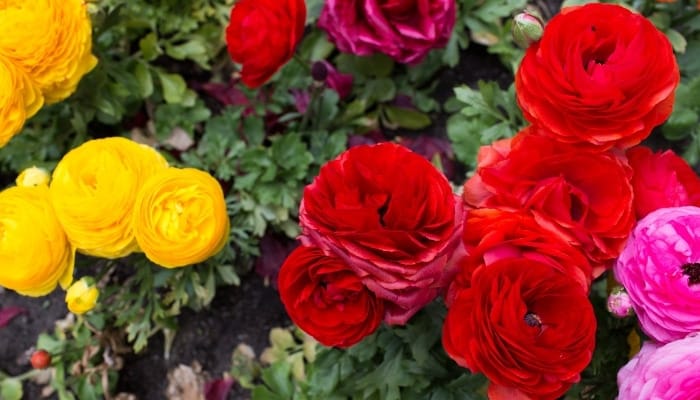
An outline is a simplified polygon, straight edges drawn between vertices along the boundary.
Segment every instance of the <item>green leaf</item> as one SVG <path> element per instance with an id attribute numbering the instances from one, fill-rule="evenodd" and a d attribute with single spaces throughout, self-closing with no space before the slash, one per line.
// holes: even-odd
<path id="1" fill-rule="evenodd" d="M 5 400 L 21 400 L 23 396 L 23 390 L 21 381 L 17 379 L 11 378 L 5 378 L 0 381 L 0 399 Z"/>
<path id="2" fill-rule="evenodd" d="M 158 57 L 158 55 L 162 54 L 162 49 L 159 47 L 157 34 L 155 32 L 151 32 L 142 38 L 139 42 L 139 47 L 143 56 L 146 61 L 151 61 Z"/>
<path id="3" fill-rule="evenodd" d="M 385 105 L 381 108 L 388 123 L 394 126 L 413 130 L 417 130 L 425 128 L 431 124 L 431 120 L 429 116 L 421 111 L 409 108 Z"/>
<path id="4" fill-rule="evenodd" d="M 153 80 L 151 75 L 147 64 L 143 62 L 136 62 L 133 73 L 139 88 L 139 92 L 142 98 L 146 98 L 152 95 L 154 89 Z"/>
<path id="5" fill-rule="evenodd" d="M 273 364 L 262 373 L 263 382 L 269 387 L 272 392 L 279 395 L 283 399 L 291 399 L 294 391 L 294 385 L 291 379 L 291 365 L 283 361 Z"/>
<path id="6" fill-rule="evenodd" d="M 686 38 L 682 34 L 677 31 L 673 29 L 668 29 L 664 32 L 672 45 L 673 48 L 676 53 L 685 53 L 687 45 Z"/>
<path id="7" fill-rule="evenodd" d="M 187 87 L 185 82 L 181 75 L 158 71 L 158 75 L 163 89 L 163 96 L 167 103 L 173 104 L 180 103 L 183 101 Z"/>

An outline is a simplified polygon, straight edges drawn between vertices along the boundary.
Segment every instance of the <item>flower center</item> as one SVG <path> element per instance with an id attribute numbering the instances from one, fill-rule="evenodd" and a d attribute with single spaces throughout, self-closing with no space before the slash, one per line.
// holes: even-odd
<path id="1" fill-rule="evenodd" d="M 379 222 L 382 227 L 386 226 L 384 219 L 385 214 L 388 210 L 390 199 L 391 201 L 391 196 L 389 195 L 384 202 L 377 210 L 377 211 L 379 218 Z"/>
<path id="2" fill-rule="evenodd" d="M 682 265 L 681 269 L 684 275 L 688 276 L 688 284 L 691 285 L 700 284 L 700 263 L 689 263 Z"/>
<path id="3" fill-rule="evenodd" d="M 531 312 L 527 312 L 524 317 L 524 320 L 527 325 L 531 327 L 540 327 L 542 326 L 542 322 L 540 317 L 536 314 Z"/>

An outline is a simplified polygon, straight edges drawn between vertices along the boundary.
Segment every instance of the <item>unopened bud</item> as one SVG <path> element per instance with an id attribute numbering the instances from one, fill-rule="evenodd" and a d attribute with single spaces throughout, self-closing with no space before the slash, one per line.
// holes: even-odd
<path id="1" fill-rule="evenodd" d="M 612 313 L 616 317 L 620 318 L 624 318 L 633 315 L 634 312 L 629 294 L 625 290 L 624 288 L 618 286 L 612 291 L 607 300 L 607 307 L 608 311 Z"/>
<path id="2" fill-rule="evenodd" d="M 47 171 L 41 168 L 34 166 L 29 168 L 25 169 L 20 173 L 16 179 L 17 186 L 32 187 L 30 186 L 48 185 L 50 177 Z"/>
<path id="3" fill-rule="evenodd" d="M 83 277 L 71 285 L 67 291 L 65 299 L 68 309 L 75 314 L 82 314 L 93 309 L 97 302 L 99 295 L 99 291 L 93 279 L 89 277 Z"/>
<path id="4" fill-rule="evenodd" d="M 51 361 L 51 355 L 45 350 L 37 350 L 31 355 L 30 362 L 33 368 L 38 369 L 45 369 L 50 365 Z"/>
<path id="5" fill-rule="evenodd" d="M 518 14 L 514 17 L 514 21 L 512 31 L 513 38 L 516 44 L 522 48 L 528 48 L 533 43 L 539 41 L 543 34 L 544 29 L 544 25 L 541 19 L 531 13 L 523 12 Z"/>
<path id="6" fill-rule="evenodd" d="M 320 82 L 324 82 L 328 75 L 328 67 L 321 61 L 317 61 L 312 64 L 311 69 L 311 75 L 314 80 Z"/>

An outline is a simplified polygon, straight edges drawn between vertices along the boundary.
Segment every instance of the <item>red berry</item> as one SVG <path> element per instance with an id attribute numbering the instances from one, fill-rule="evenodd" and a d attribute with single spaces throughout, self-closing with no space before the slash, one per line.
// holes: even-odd
<path id="1" fill-rule="evenodd" d="M 51 361 L 51 355 L 47 351 L 43 350 L 37 350 L 31 355 L 30 362 L 33 368 L 38 369 L 45 369 L 50 365 Z"/>

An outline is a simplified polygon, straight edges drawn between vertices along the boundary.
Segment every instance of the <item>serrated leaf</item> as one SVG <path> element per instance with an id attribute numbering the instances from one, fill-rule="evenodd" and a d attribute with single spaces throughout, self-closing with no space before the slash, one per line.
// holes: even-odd
<path id="1" fill-rule="evenodd" d="M 676 53 L 685 53 L 687 45 L 687 40 L 682 34 L 677 31 L 673 29 L 668 29 L 664 32 L 669 40 L 673 48 Z"/>

